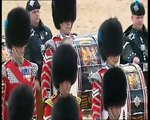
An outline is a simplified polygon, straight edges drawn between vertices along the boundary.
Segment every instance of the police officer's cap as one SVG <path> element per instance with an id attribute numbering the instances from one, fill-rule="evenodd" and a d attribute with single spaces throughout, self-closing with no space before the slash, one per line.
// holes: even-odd
<path id="1" fill-rule="evenodd" d="M 39 0 L 29 0 L 26 5 L 26 10 L 30 12 L 31 11 L 36 9 L 40 9 L 40 7 L 41 7 L 39 2 L 37 1 Z"/>
<path id="2" fill-rule="evenodd" d="M 131 11 L 133 15 L 142 16 L 140 15 L 145 15 L 145 9 L 143 3 L 141 3 L 137 1 L 135 2 L 133 2 L 130 7 Z"/>

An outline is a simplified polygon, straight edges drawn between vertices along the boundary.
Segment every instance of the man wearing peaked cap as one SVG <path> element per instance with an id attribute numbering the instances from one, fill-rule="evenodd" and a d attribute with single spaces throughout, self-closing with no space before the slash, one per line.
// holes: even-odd
<path id="1" fill-rule="evenodd" d="M 30 0 L 27 2 L 26 9 L 26 10 L 30 12 L 31 11 L 36 9 L 40 9 L 41 7 L 40 2 L 39 4 L 38 0 Z"/>
<path id="2" fill-rule="evenodd" d="M 43 23 L 41 18 L 40 17 L 40 10 L 41 6 L 38 0 L 28 0 L 26 4 L 26 9 L 28 12 L 30 16 L 31 23 L 31 27 L 30 29 L 31 33 L 30 34 L 30 40 L 26 48 L 25 53 L 25 58 L 31 61 L 36 63 L 37 64 L 39 68 L 38 73 L 38 79 L 40 84 L 41 82 L 41 72 L 43 60 L 43 54 L 45 50 L 44 44 L 49 40 L 52 38 L 52 34 L 50 29 Z"/>
<path id="3" fill-rule="evenodd" d="M 71 86 L 75 83 L 77 75 L 77 54 L 73 47 L 71 45 L 67 44 L 62 44 L 57 48 L 55 54 L 54 52 L 53 60 L 52 75 L 53 79 L 53 83 L 56 89 L 58 90 L 56 94 L 54 94 L 49 98 L 45 101 L 45 108 L 44 115 L 43 119 L 46 120 L 50 119 L 51 117 L 53 105 L 55 105 L 55 104 L 60 96 L 68 96 L 70 93 Z M 79 105 L 81 100 L 78 96 L 76 99 L 77 100 Z M 80 120 L 82 120 L 82 115 L 80 110 Z"/>
<path id="4" fill-rule="evenodd" d="M 103 106 L 102 89 L 102 80 L 103 76 L 108 69 L 119 65 L 120 63 L 120 56 L 122 52 L 123 48 L 123 33 L 122 26 L 120 22 L 117 18 L 109 18 L 102 23 L 98 31 L 98 50 L 103 61 L 102 66 L 99 70 L 94 73 L 91 73 L 89 77 L 91 79 L 92 83 L 92 118 L 93 120 L 102 119 L 107 119 L 108 113 L 104 110 Z"/>
<path id="5" fill-rule="evenodd" d="M 52 10 L 52 16 L 55 27 L 59 31 L 58 35 L 54 36 L 51 40 L 47 41 L 45 45 L 46 51 L 45 49 L 44 60 L 42 70 L 42 77 L 41 75 L 42 83 L 42 98 L 44 102 L 47 98 L 48 98 L 53 94 L 52 90 L 54 86 L 52 84 L 52 79 L 51 81 L 52 76 L 51 72 L 52 66 L 52 57 L 54 53 L 54 52 L 57 48 L 63 41 L 63 40 L 67 38 L 67 39 L 71 41 L 71 42 L 68 43 L 72 43 L 73 40 L 76 35 L 71 33 L 72 28 L 75 20 L 76 20 L 76 0 L 52 0 L 51 6 Z"/>
<path id="6" fill-rule="evenodd" d="M 127 96 L 127 82 L 126 77 L 124 72 L 121 68 L 117 67 L 113 67 L 113 68 L 108 69 L 104 75 L 103 80 L 103 87 L 102 89 L 103 93 L 104 105 L 104 109 L 108 111 L 108 120 L 118 120 L 120 117 L 121 111 L 121 107 L 123 107 L 125 105 Z"/>
<path id="7" fill-rule="evenodd" d="M 134 63 L 139 64 L 144 73 L 144 77 L 145 77 L 147 83 L 148 77 L 148 31 L 143 22 L 144 22 L 145 11 L 144 4 L 137 0 L 130 5 L 131 14 L 131 19 L 133 24 L 131 25 L 125 30 L 124 35 L 124 49 L 123 51 L 121 63 Z"/>
<path id="8" fill-rule="evenodd" d="M 145 9 L 143 3 L 142 3 L 137 0 L 131 4 L 130 7 L 132 14 L 135 15 L 140 16 L 145 15 Z"/>
<path id="9" fill-rule="evenodd" d="M 36 81 L 38 67 L 37 64 L 33 63 L 29 61 L 24 58 L 24 53 L 27 42 L 28 43 L 30 35 L 30 18 L 28 13 L 25 9 L 20 7 L 16 7 L 9 12 L 7 16 L 7 22 L 5 30 L 6 42 L 7 47 L 11 50 L 11 56 L 12 56 L 8 61 L 3 64 L 2 65 L 2 107 L 3 111 L 2 112 L 3 116 L 3 120 L 8 120 L 8 99 L 13 89 L 17 87 L 17 86 L 21 84 L 25 84 L 30 87 L 33 88 L 34 92 L 34 96 L 36 100 L 36 88 L 37 88 L 36 84 L 37 80 Z M 34 108 L 34 112 L 33 117 L 37 118 L 36 117 L 36 107 L 35 105 Z M 35 104 L 36 105 L 36 101 Z"/>
<path id="10" fill-rule="evenodd" d="M 52 111 L 52 120 L 79 120 L 79 107 L 77 102 L 74 96 L 70 95 L 69 95 L 65 97 L 63 96 L 61 96 L 55 104 Z"/>
<path id="11" fill-rule="evenodd" d="M 9 120 L 31 120 L 33 115 L 34 107 L 34 95 L 33 90 L 29 87 L 23 84 L 24 85 L 19 85 L 18 87 L 13 90 L 9 98 L 8 105 L 8 112 Z"/>

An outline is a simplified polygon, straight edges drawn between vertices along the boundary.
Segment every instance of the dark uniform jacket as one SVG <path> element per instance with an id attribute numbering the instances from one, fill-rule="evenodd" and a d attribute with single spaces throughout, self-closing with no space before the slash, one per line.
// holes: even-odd
<path id="1" fill-rule="evenodd" d="M 148 32 L 144 25 L 143 26 L 143 30 L 141 31 L 135 30 L 137 29 L 132 28 L 132 24 L 131 26 L 129 26 L 127 30 L 124 33 L 124 47 L 123 45 L 124 49 L 122 54 L 122 58 L 121 62 L 124 63 L 129 63 L 133 62 L 133 59 L 135 56 L 139 58 L 140 59 L 140 63 L 147 63 L 148 61 Z"/>
<path id="2" fill-rule="evenodd" d="M 35 62 L 38 66 L 39 67 L 38 76 L 38 80 L 40 80 L 41 72 L 42 65 L 43 61 L 43 53 L 45 49 L 44 45 L 46 42 L 47 41 L 52 38 L 52 34 L 49 28 L 44 25 L 40 19 L 39 27 L 37 27 L 31 26 L 31 31 L 30 40 L 26 48 L 25 54 L 25 58 L 31 61 L 31 62 Z"/>
<path id="3" fill-rule="evenodd" d="M 139 31 L 133 28 L 132 29 L 132 25 L 130 26 L 129 26 L 127 30 L 124 33 L 124 41 L 123 52 L 121 58 L 121 64 L 130 63 L 132 63 L 135 56 L 139 58 L 140 60 L 139 66 L 140 66 L 143 72 L 145 79 L 146 84 L 147 86 L 148 78 L 148 32 L 144 25 L 143 24 L 143 28 L 142 31 Z"/>

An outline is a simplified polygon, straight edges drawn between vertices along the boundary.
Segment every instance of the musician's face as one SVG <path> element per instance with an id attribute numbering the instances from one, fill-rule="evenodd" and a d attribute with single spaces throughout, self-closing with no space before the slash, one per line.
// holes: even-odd
<path id="1" fill-rule="evenodd" d="M 137 30 L 141 30 L 143 26 L 144 18 L 144 16 L 143 15 L 139 16 L 133 15 L 131 17 L 133 23 L 133 27 L 137 29 Z"/>
<path id="2" fill-rule="evenodd" d="M 59 84 L 59 90 L 63 95 L 64 96 L 68 95 L 70 91 L 71 87 L 71 83 L 69 81 L 65 81 Z"/>
<path id="3" fill-rule="evenodd" d="M 30 18 L 32 25 L 36 27 L 39 23 L 40 19 L 40 14 L 39 9 L 35 9 L 29 12 Z"/>
<path id="4" fill-rule="evenodd" d="M 67 21 L 60 24 L 60 31 L 65 34 L 70 34 L 72 27 L 72 22 L 71 21 Z"/>
<path id="5" fill-rule="evenodd" d="M 19 57 L 23 57 L 25 52 L 25 49 L 26 45 L 22 47 L 18 47 L 14 46 L 12 48 L 13 52 L 15 55 L 15 56 Z"/>
<path id="6" fill-rule="evenodd" d="M 110 120 L 118 120 L 120 116 L 121 112 L 121 107 L 114 106 L 110 108 L 109 108 L 108 112 Z"/>
<path id="7" fill-rule="evenodd" d="M 120 56 L 108 56 L 107 59 L 108 63 L 111 65 L 115 66 L 120 64 Z"/>

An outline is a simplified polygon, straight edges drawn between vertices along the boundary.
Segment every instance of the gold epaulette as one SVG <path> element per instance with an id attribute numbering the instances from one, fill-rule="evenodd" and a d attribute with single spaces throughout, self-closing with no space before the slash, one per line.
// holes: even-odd
<path id="1" fill-rule="evenodd" d="M 51 106 L 52 108 L 54 104 L 53 101 L 53 100 L 57 95 L 58 94 L 53 94 L 50 98 L 45 101 L 45 103 Z"/>
<path id="2" fill-rule="evenodd" d="M 76 99 L 79 105 L 80 105 L 81 101 L 81 98 L 77 96 Z"/>

